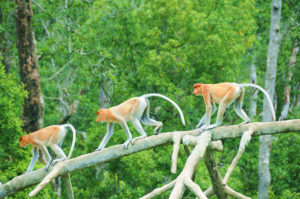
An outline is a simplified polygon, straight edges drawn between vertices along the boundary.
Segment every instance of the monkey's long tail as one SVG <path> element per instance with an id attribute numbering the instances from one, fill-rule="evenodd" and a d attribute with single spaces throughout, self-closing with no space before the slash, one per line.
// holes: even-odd
<path id="1" fill-rule="evenodd" d="M 74 127 L 70 124 L 65 124 L 61 126 L 66 127 L 72 128 L 71 129 L 73 134 L 73 138 L 71 147 L 70 151 L 68 155 L 68 160 L 71 156 L 75 145 L 76 139 L 76 131 Z"/>
<path id="2" fill-rule="evenodd" d="M 263 92 L 267 99 L 269 103 L 272 113 L 273 120 L 276 121 L 275 111 L 273 105 L 273 104 L 269 95 L 263 88 L 257 85 L 253 84 L 239 84 L 240 87 L 253 87 L 257 88 Z"/>
<path id="3" fill-rule="evenodd" d="M 184 116 L 179 106 L 173 101 L 169 98 L 163 95 L 155 93 L 149 93 L 151 94 L 146 94 L 141 96 L 141 97 L 146 98 L 152 97 L 156 96 L 154 97 L 159 97 L 164 99 L 168 101 L 176 107 L 176 108 L 179 112 L 182 122 L 182 123 L 185 127 L 185 121 Z"/>

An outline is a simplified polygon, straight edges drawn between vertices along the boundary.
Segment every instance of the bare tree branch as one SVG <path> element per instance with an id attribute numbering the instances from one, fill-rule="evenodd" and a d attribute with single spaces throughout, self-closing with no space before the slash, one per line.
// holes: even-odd
<path id="1" fill-rule="evenodd" d="M 300 119 L 296 120 L 292 120 L 272 122 L 259 122 L 247 124 L 240 126 L 237 125 L 224 127 L 219 127 L 205 132 L 198 136 L 201 132 L 197 129 L 188 131 L 181 131 L 162 133 L 158 135 L 149 136 L 143 139 L 137 140 L 134 145 L 130 145 L 127 150 L 124 150 L 122 144 L 118 145 L 103 149 L 103 150 L 82 155 L 75 158 L 60 162 L 55 165 L 50 167 L 48 171 L 44 168 L 19 176 L 0 186 L 0 198 L 10 195 L 22 190 L 27 187 L 32 186 L 41 182 L 45 183 L 55 177 L 65 175 L 74 171 L 95 165 L 107 162 L 114 159 L 159 146 L 173 143 L 173 135 L 176 134 L 197 136 L 205 138 L 209 138 L 204 134 L 211 134 L 211 139 L 216 140 L 241 137 L 245 131 L 247 131 L 252 125 L 253 129 L 253 136 L 257 136 L 277 133 L 300 132 Z M 206 148 L 209 142 L 201 138 L 203 145 L 199 144 L 195 148 L 188 159 L 184 169 L 183 170 L 186 175 L 187 176 L 179 175 L 176 180 L 163 187 L 163 189 L 157 189 L 156 192 L 158 192 L 170 189 L 174 186 L 174 191 L 176 182 L 179 178 L 184 186 L 184 182 L 189 182 L 184 177 L 188 176 L 190 179 L 195 170 L 195 163 L 192 164 L 193 160 L 199 161 Z M 196 150 L 200 150 L 199 154 L 193 153 Z M 42 184 L 36 187 L 40 188 L 44 185 Z M 201 147 L 196 149 L 199 145 Z M 180 184 L 178 182 L 177 188 Z M 182 190 L 178 191 L 182 193 Z M 194 186 L 190 186 L 189 188 Z"/>
<path id="2" fill-rule="evenodd" d="M 52 76 L 49 78 L 47 79 L 50 80 L 51 80 L 55 78 L 61 71 L 73 61 L 73 59 L 70 60 L 60 69 Z"/>
<path id="3" fill-rule="evenodd" d="M 181 134 L 174 134 L 172 138 L 173 138 L 173 147 L 172 162 L 171 171 L 174 175 L 177 171 L 177 160 L 180 144 L 180 143 L 182 136 Z"/>

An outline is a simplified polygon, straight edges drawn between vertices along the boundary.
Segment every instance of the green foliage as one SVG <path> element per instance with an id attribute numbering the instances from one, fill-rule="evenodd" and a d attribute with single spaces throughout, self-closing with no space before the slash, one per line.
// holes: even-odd
<path id="1" fill-rule="evenodd" d="M 300 184 L 299 174 L 300 170 L 300 156 L 298 152 L 298 147 L 300 143 L 300 138 L 299 134 L 291 133 L 292 134 L 281 135 L 277 136 L 277 138 L 272 147 L 272 154 L 270 166 L 272 177 L 273 184 L 272 189 L 276 194 L 281 194 L 284 190 L 288 190 L 295 193 L 300 193 L 300 189 L 298 185 Z M 290 150 L 285 150 L 288 148 Z"/>
<path id="2" fill-rule="evenodd" d="M 177 110 L 167 101 L 157 98 L 150 98 L 151 117 L 164 123 L 162 132 L 193 129 L 205 110 L 203 99 L 192 95 L 192 85 L 197 82 L 212 83 L 228 81 L 241 83 L 248 82 L 249 64 L 254 60 L 257 67 L 258 85 L 264 85 L 270 18 L 270 10 L 271 0 L 266 1 L 256 0 L 233 1 L 176 0 L 170 1 L 160 0 L 144 1 L 124 0 L 70 1 L 40 0 L 37 4 L 33 2 L 33 28 L 36 36 L 42 92 L 45 102 L 45 111 L 44 126 L 55 124 L 68 113 L 68 109 L 76 100 L 80 101 L 79 107 L 68 122 L 76 127 L 78 134 L 73 157 L 94 151 L 102 139 L 106 131 L 106 124 L 95 122 L 96 112 L 100 107 L 116 105 L 131 97 L 149 93 L 160 93 L 173 99 L 182 109 L 187 123 L 186 127 L 182 126 Z M 72 183 L 74 188 L 75 198 L 137 198 L 171 181 L 177 176 L 170 173 L 172 146 L 163 146 L 72 173 Z M 18 64 L 16 45 L 12 45 L 11 54 L 11 75 L 5 75 L 2 69 L 0 83 L 0 133 L 4 135 L 0 140 L 1 146 L 8 146 L 0 148 L 0 181 L 4 183 L 25 171 L 31 158 L 30 149 L 19 149 L 18 139 L 21 134 L 21 110 L 23 99 L 26 95 L 18 83 Z M 269 195 L 275 198 L 296 198 L 299 194 L 299 161 L 297 157 L 299 149 L 299 138 L 295 133 L 279 136 L 273 147 L 271 162 L 272 188 Z M 283 34 L 278 62 L 278 72 L 276 82 L 277 108 L 279 114 L 284 102 L 283 95 L 283 87 L 286 83 L 287 65 L 299 31 L 299 26 L 295 23 L 299 7 L 296 0 L 291 0 L 283 3 Z M 258 178 L 258 159 L 259 139 L 254 138 L 247 148 L 229 181 L 231 187 L 250 196 L 257 196 Z M 224 153 L 215 154 L 223 176 L 238 149 L 239 140 L 224 140 Z M 3 2 L 3 22 L 0 26 L 0 33 L 15 34 L 15 25 L 11 14 L 16 4 Z M 210 180 L 204 162 L 198 165 L 195 181 L 204 189 L 210 187 Z M 110 146 L 123 143 L 126 137 L 121 127 L 116 123 L 114 134 L 108 144 Z M 291 96 L 297 96 L 299 79 L 299 62 L 297 61 L 291 83 L 292 87 Z M 233 110 L 228 109 L 224 118 L 224 125 L 237 124 L 240 120 Z M 182 147 L 179 152 L 178 171 L 183 168 L 187 158 Z M 37 196 L 41 198 L 55 198 L 50 185 Z M 257 116 L 252 120 L 259 121 L 262 108 L 262 95 L 259 94 Z M 300 108 L 295 106 L 288 119 L 299 118 Z M 68 134 L 63 146 L 64 150 L 68 151 L 71 141 Z M 13 195 L 12 198 L 25 198 L 29 190 Z M 153 135 L 153 127 L 144 127 L 148 135 Z M 128 125 L 134 137 L 138 135 L 131 124 Z M 187 191 L 183 198 L 194 198 L 193 194 Z M 243 107 L 248 113 L 247 93 Z M 107 98 L 107 104 L 100 101 L 104 94 Z M 157 198 L 169 198 L 167 194 Z M 100 94 L 100 87 L 105 93 Z M 39 163 L 36 168 L 44 166 Z M 10 42 L 15 43 L 12 36 Z"/>
<path id="3" fill-rule="evenodd" d="M 0 150 L 0 158 L 1 162 L 0 167 L 0 181 L 6 181 L 11 178 L 17 175 L 20 175 L 24 167 L 24 161 L 19 160 L 23 160 L 23 156 L 26 155 L 24 151 L 19 150 L 19 138 L 22 133 L 21 125 L 22 127 L 22 122 L 21 118 L 23 101 L 27 94 L 26 93 L 21 86 L 17 84 L 13 75 L 12 74 L 6 75 L 4 70 L 4 66 L 0 63 L 0 119 L 0 136 L 1 134 L 0 145 L 2 146 Z"/>

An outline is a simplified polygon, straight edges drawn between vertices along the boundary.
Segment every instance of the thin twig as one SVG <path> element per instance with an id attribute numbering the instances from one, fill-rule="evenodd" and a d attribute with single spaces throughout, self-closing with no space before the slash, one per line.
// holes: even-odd
<path id="1" fill-rule="evenodd" d="M 59 70 L 51 77 L 47 79 L 49 80 L 52 80 L 54 78 L 67 66 L 74 60 L 72 59 L 67 63 Z"/>

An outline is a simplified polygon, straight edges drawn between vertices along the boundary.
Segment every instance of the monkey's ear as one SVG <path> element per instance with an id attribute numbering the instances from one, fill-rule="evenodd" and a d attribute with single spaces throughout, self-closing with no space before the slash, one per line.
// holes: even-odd
<path id="1" fill-rule="evenodd" d="M 193 85 L 193 88 L 201 87 L 203 85 L 201 83 L 197 83 Z"/>
<path id="2" fill-rule="evenodd" d="M 99 115 L 99 111 L 98 110 L 96 114 Z"/>

